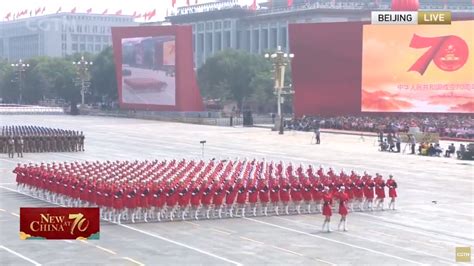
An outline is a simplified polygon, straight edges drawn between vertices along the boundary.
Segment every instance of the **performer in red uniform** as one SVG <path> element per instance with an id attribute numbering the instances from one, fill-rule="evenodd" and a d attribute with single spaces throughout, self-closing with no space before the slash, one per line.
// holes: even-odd
<path id="1" fill-rule="evenodd" d="M 323 210 L 322 214 L 326 217 L 325 218 L 322 228 L 322 231 L 326 230 L 325 229 L 326 224 L 327 226 L 327 232 L 331 232 L 330 223 L 330 219 L 332 215 L 332 210 L 331 208 L 333 200 L 333 196 L 331 192 L 330 193 L 330 188 L 326 186 L 323 190 Z"/>
<path id="2" fill-rule="evenodd" d="M 190 202 L 190 196 L 191 196 L 189 192 L 188 186 L 189 185 L 184 183 L 184 180 L 181 180 L 178 188 L 179 194 L 179 198 L 178 202 L 179 208 L 181 212 L 181 216 L 182 220 L 185 220 L 186 214 L 187 216 L 188 206 Z"/>
<path id="3" fill-rule="evenodd" d="M 373 201 L 375 196 L 374 194 L 374 190 L 375 184 L 371 177 L 369 176 L 367 176 L 367 180 L 365 181 L 364 194 L 364 195 L 366 199 L 366 207 L 372 211 L 373 211 Z"/>
<path id="4" fill-rule="evenodd" d="M 311 213 L 312 194 L 312 185 L 308 177 L 305 177 L 303 181 L 302 198 L 303 196 L 304 201 L 307 206 L 307 212 L 308 214 Z"/>
<path id="5" fill-rule="evenodd" d="M 355 200 L 357 203 L 360 211 L 364 211 L 364 185 L 365 185 L 363 181 L 359 175 L 356 175 L 356 179 L 354 183 L 354 194 Z"/>
<path id="6" fill-rule="evenodd" d="M 278 180 L 273 176 L 270 182 L 271 189 L 270 192 L 270 199 L 274 208 L 276 215 L 279 215 L 279 209 L 278 211 L 280 199 L 279 195 L 280 187 Z"/>
<path id="7" fill-rule="evenodd" d="M 280 199 L 283 204 L 283 205 L 285 208 L 285 212 L 288 216 L 289 214 L 289 208 L 290 194 L 291 186 L 287 179 L 285 178 L 280 178 L 281 187 L 280 192 Z"/>
<path id="8" fill-rule="evenodd" d="M 269 189 L 267 181 L 263 178 L 259 180 L 258 190 L 259 188 L 259 199 L 261 204 L 263 208 L 263 213 L 266 217 L 267 215 L 268 205 L 269 199 L 270 201 L 269 194 Z"/>
<path id="9" fill-rule="evenodd" d="M 209 182 L 205 179 L 201 188 L 202 188 L 202 196 L 201 201 L 203 209 L 207 210 L 206 211 L 206 218 L 208 219 L 210 218 L 211 204 L 213 196 L 213 186 L 212 182 Z"/>
<path id="10" fill-rule="evenodd" d="M 383 212 L 384 208 L 385 191 L 385 187 L 386 185 L 381 175 L 378 175 L 375 183 L 376 199 L 377 204 L 377 208 L 380 208 Z"/>
<path id="11" fill-rule="evenodd" d="M 290 194 L 294 205 L 296 206 L 296 210 L 299 215 L 301 213 L 300 208 L 301 202 L 303 198 L 302 195 L 302 186 L 298 179 L 296 178 L 295 177 L 292 183 L 291 181 L 291 190 Z"/>
<path id="12" fill-rule="evenodd" d="M 250 205 L 250 208 L 253 212 L 253 216 L 256 216 L 256 208 L 257 208 L 256 204 L 258 200 L 258 191 L 256 181 L 256 179 L 251 179 L 253 180 L 249 180 L 248 191 L 248 201 Z"/>
<path id="13" fill-rule="evenodd" d="M 226 198 L 225 200 L 226 204 L 226 212 L 228 211 L 229 216 L 232 218 L 233 216 L 233 212 L 235 201 L 238 191 L 235 187 L 234 182 L 230 179 L 228 180 L 226 180 L 225 188 Z"/>
<path id="14" fill-rule="evenodd" d="M 339 213 L 341 216 L 341 218 L 338 226 L 338 230 L 340 230 L 341 224 L 343 224 L 343 231 L 347 231 L 347 222 L 346 218 L 348 213 L 347 204 L 347 203 L 349 200 L 349 196 L 347 192 L 345 192 L 345 187 L 343 186 L 341 186 L 338 194 L 339 206 Z"/>
<path id="15" fill-rule="evenodd" d="M 238 179 L 239 181 L 236 187 L 238 195 L 237 196 L 237 202 L 238 206 L 236 211 L 236 215 L 238 214 L 238 210 L 241 209 L 242 211 L 242 217 L 246 216 L 245 215 L 245 204 L 247 200 L 247 195 L 248 193 L 246 185 L 243 183 L 242 179 Z"/>
<path id="16" fill-rule="evenodd" d="M 217 207 L 218 211 L 218 217 L 221 218 L 222 218 L 223 201 L 224 201 L 225 194 L 223 180 L 219 181 L 215 180 L 217 181 L 215 184 L 213 189 L 214 193 L 213 199 L 213 203 L 215 210 Z"/>
<path id="17" fill-rule="evenodd" d="M 395 210 L 395 198 L 397 197 L 397 193 L 396 188 L 397 190 L 397 184 L 392 175 L 389 175 L 389 179 L 387 180 L 386 184 L 389 189 L 389 196 L 391 199 L 390 203 L 389 204 L 389 209 Z"/>

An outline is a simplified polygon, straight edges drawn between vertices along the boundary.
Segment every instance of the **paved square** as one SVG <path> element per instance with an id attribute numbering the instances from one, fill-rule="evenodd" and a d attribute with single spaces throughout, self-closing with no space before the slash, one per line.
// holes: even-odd
<path id="1" fill-rule="evenodd" d="M 98 264 L 123 265 L 253 265 L 270 264 L 285 265 L 368 264 L 372 265 L 455 264 L 455 247 L 474 247 L 474 198 L 473 163 L 454 159 L 426 157 L 378 152 L 373 138 L 322 133 L 322 145 L 310 145 L 312 133 L 290 132 L 282 136 L 267 129 L 218 127 L 129 119 L 76 116 L 12 116 L 0 116 L 2 125 L 27 124 L 84 131 L 86 138 L 86 151 L 81 153 L 59 153 L 25 154 L 24 158 L 8 159 L 5 153 L 0 159 L 0 265 L 27 265 L 31 264 L 58 265 Z M 320 233 L 323 218 L 321 214 L 184 222 L 177 222 L 119 225 L 102 222 L 100 241 L 20 241 L 18 229 L 20 207 L 50 206 L 51 204 L 17 193 L 12 171 L 17 162 L 36 162 L 86 160 L 126 160 L 162 158 L 201 158 L 201 140 L 206 140 L 204 153 L 206 158 L 262 158 L 308 164 L 330 166 L 336 169 L 367 171 L 371 174 L 378 172 L 385 177 L 391 172 L 399 185 L 397 211 L 351 213 L 348 218 L 349 232 Z M 334 215 L 332 225 L 335 230 L 340 215 Z"/>

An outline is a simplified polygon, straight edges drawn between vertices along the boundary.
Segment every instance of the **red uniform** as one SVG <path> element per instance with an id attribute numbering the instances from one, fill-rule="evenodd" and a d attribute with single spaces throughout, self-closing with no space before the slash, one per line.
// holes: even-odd
<path id="1" fill-rule="evenodd" d="M 191 197 L 191 204 L 193 207 L 197 207 L 200 206 L 201 200 L 201 193 L 200 186 L 198 184 L 194 184 L 193 188 L 192 186 Z"/>
<path id="2" fill-rule="evenodd" d="M 178 203 L 181 208 L 183 208 L 187 207 L 190 202 L 190 194 L 187 187 L 185 185 L 181 185 L 179 188 L 179 198 Z"/>
<path id="3" fill-rule="evenodd" d="M 281 201 L 286 203 L 290 201 L 290 193 L 291 187 L 289 183 L 285 181 L 284 181 L 281 187 L 280 192 L 280 199 Z"/>
<path id="4" fill-rule="evenodd" d="M 224 198 L 225 196 L 224 185 L 221 183 L 217 184 L 216 184 L 213 190 L 214 193 L 212 202 L 215 206 L 219 206 L 223 204 Z"/>
<path id="5" fill-rule="evenodd" d="M 226 198 L 225 200 L 227 205 L 232 205 L 235 201 L 238 191 L 234 186 L 234 185 L 230 183 L 228 184 L 227 184 L 225 188 Z"/>
<path id="6" fill-rule="evenodd" d="M 212 184 L 208 184 L 201 188 L 203 192 L 202 193 L 201 203 L 204 205 L 210 205 L 212 201 L 213 195 L 213 193 Z"/>
<path id="7" fill-rule="evenodd" d="M 255 185 L 255 183 L 252 183 L 248 189 L 248 201 L 253 204 L 257 202 L 258 200 L 258 191 Z"/>
<path id="8" fill-rule="evenodd" d="M 278 203 L 280 198 L 279 195 L 280 187 L 276 181 L 275 180 L 271 187 L 270 196 L 271 202 L 274 203 Z"/>
<path id="9" fill-rule="evenodd" d="M 120 190 L 115 191 L 114 196 L 113 208 L 119 210 L 123 209 L 124 207 L 122 196 L 123 196 L 123 192 L 120 188 Z"/>
<path id="10" fill-rule="evenodd" d="M 375 189 L 376 191 L 377 198 L 382 199 L 386 198 L 385 197 L 385 182 L 381 178 L 377 180 Z"/>
<path id="11" fill-rule="evenodd" d="M 344 192 L 339 192 L 338 198 L 339 200 L 339 214 L 342 216 L 344 216 L 348 214 L 347 202 L 349 199 L 348 193 Z"/>
<path id="12" fill-rule="evenodd" d="M 291 197 L 293 201 L 297 201 L 298 202 L 302 200 L 302 194 L 301 190 L 302 188 L 301 184 L 297 181 L 294 181 L 296 182 L 293 182 L 291 190 Z"/>
<path id="13" fill-rule="evenodd" d="M 361 179 L 357 179 L 354 183 L 355 183 L 354 190 L 354 196 L 358 199 L 362 199 L 364 196 L 364 183 Z"/>
<path id="14" fill-rule="evenodd" d="M 372 179 L 368 179 L 365 183 L 364 192 L 364 196 L 368 199 L 373 199 L 375 197 L 374 190 L 375 183 L 374 182 Z"/>
<path id="15" fill-rule="evenodd" d="M 324 193 L 323 198 L 323 203 L 324 201 L 323 208 L 323 213 L 321 213 L 325 216 L 332 216 L 332 211 L 331 207 L 332 203 L 332 199 L 333 197 L 331 193 Z"/>
<path id="16" fill-rule="evenodd" d="M 258 191 L 260 201 L 263 203 L 265 203 L 269 202 L 269 190 L 268 186 L 265 183 L 261 182 L 259 184 L 259 193 Z"/>
<path id="17" fill-rule="evenodd" d="M 238 184 L 237 187 L 238 192 L 237 199 L 237 203 L 240 204 L 245 204 L 247 199 L 247 188 L 242 184 Z"/>
<path id="18" fill-rule="evenodd" d="M 305 180 L 303 185 L 302 196 L 305 201 L 311 201 L 312 199 L 312 186 L 309 180 Z"/>
<path id="19" fill-rule="evenodd" d="M 394 198 L 392 197 L 397 197 L 397 193 L 396 189 L 397 187 L 397 183 L 392 179 L 388 179 L 386 183 L 387 187 L 388 185 L 389 191 L 389 197 Z"/>

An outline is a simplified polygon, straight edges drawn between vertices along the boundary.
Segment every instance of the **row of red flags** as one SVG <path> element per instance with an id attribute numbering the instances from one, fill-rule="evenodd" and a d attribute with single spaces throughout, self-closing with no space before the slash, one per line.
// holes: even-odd
<path id="1" fill-rule="evenodd" d="M 34 10 L 27 10 L 27 9 L 20 11 L 16 13 L 12 12 L 7 13 L 4 18 L 5 20 L 16 19 L 20 18 L 29 14 L 30 16 L 43 14 L 45 12 L 46 8 L 47 7 L 42 7 L 44 8 L 38 8 Z M 145 20 L 149 20 L 153 17 L 156 16 L 156 9 L 153 9 L 152 11 L 140 13 L 136 11 L 131 15 L 135 18 L 144 18 Z M 110 10 L 106 9 L 100 14 L 104 15 L 109 14 L 109 11 Z M 113 14 L 118 15 L 122 15 L 122 10 L 120 10 L 122 9 L 118 10 Z M 77 9 L 75 6 L 74 8 L 70 10 L 70 13 L 76 13 Z M 85 11 L 89 14 L 92 13 L 92 8 L 90 8 Z M 60 8 L 55 12 L 58 13 L 62 12 L 62 7 L 58 7 Z"/>

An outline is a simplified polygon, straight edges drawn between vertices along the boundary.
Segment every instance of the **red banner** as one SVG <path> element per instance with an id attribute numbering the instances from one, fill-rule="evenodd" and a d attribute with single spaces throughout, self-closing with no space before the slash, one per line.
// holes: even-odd
<path id="1" fill-rule="evenodd" d="M 49 239 L 99 239 L 100 233 L 100 217 L 99 208 L 20 208 L 20 239 L 24 240 Z"/>

